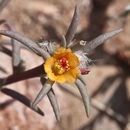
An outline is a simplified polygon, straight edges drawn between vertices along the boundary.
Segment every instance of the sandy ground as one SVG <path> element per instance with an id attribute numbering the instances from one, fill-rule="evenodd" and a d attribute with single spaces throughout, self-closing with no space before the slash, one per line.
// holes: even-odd
<path id="1" fill-rule="evenodd" d="M 130 116 L 130 67 L 128 64 L 130 53 L 130 15 L 125 18 L 127 19 L 112 18 L 110 17 L 115 17 L 123 11 L 124 11 L 125 7 L 130 1 L 128 0 L 82 0 L 80 3 L 80 20 L 75 39 L 88 41 L 93 38 L 104 32 L 106 32 L 123 27 L 124 27 L 124 31 L 117 36 L 107 41 L 106 44 L 98 48 L 89 54 L 90 58 L 97 61 L 90 69 L 90 73 L 85 77 L 87 81 L 87 87 L 91 100 L 91 113 L 90 118 L 87 118 L 85 112 L 82 100 L 62 90 L 55 85 L 54 89 L 59 103 L 62 121 L 58 124 L 54 116 L 53 111 L 47 97 L 39 103 L 39 107 L 45 112 L 45 116 L 43 117 L 32 111 L 22 104 L 1 93 L 0 94 L 0 130 L 111 130 L 130 130 L 130 124 L 129 126 Z M 16 28 L 17 31 L 22 34 L 37 42 L 43 39 L 58 42 L 61 40 L 62 35 L 64 35 L 69 25 L 74 11 L 74 6 L 80 1 L 76 0 L 67 0 L 63 1 L 59 0 L 24 0 L 20 1 L 16 0 L 12 0 L 8 5 L 1 13 L 0 18 L 5 19 Z M 32 102 L 35 98 L 41 87 L 39 78 L 35 78 L 6 86 L 26 95 Z M 26 70 L 41 64 L 44 61 L 36 55 L 23 49 L 21 52 L 21 57 L 25 62 Z M 7 72 L 7 73 L 0 72 L 0 77 L 4 77 L 12 73 L 11 58 L 0 52 L 0 67 L 4 68 Z M 127 56 L 122 58 L 122 55 L 127 48 L 128 52 Z M 122 50 L 121 56 L 118 55 Z M 102 108 L 103 103 L 106 107 Z M 78 90 L 73 87 L 74 91 Z M 6 103 L 9 105 L 2 105 Z M 119 57 L 117 60 L 117 54 Z"/>

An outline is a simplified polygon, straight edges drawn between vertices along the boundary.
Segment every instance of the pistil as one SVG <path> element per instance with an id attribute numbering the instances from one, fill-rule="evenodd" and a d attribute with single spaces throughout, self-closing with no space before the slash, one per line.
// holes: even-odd
<path id="1" fill-rule="evenodd" d="M 70 66 L 67 59 L 65 58 L 61 58 L 61 59 L 56 62 L 55 61 L 54 70 L 56 74 L 62 74 L 70 69 Z"/>

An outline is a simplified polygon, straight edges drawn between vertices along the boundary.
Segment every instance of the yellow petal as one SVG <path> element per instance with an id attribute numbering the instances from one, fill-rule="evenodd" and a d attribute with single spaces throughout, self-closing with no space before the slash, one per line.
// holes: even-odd
<path id="1" fill-rule="evenodd" d="M 44 69 L 47 74 L 51 72 L 52 72 L 52 68 L 54 65 L 55 59 L 53 57 L 49 57 L 51 58 L 48 58 L 44 65 Z"/>
<path id="2" fill-rule="evenodd" d="M 66 81 L 67 82 L 72 84 L 73 83 L 74 83 L 80 74 L 81 73 L 79 69 L 75 68 L 73 69 L 71 69 L 68 73 L 67 77 L 68 77 Z M 69 78 L 68 76 L 69 74 Z"/>
<path id="3" fill-rule="evenodd" d="M 56 76 L 56 81 L 60 83 L 66 83 L 64 82 L 70 83 L 71 83 L 71 84 L 75 82 L 80 73 L 81 73 L 79 69 L 75 68 L 76 69 L 71 69 L 71 70 L 61 75 Z"/>
<path id="4" fill-rule="evenodd" d="M 67 57 L 65 56 L 69 55 L 67 54 L 71 52 L 71 49 L 66 49 L 63 47 L 59 48 L 56 52 L 55 50 L 54 57 L 55 59 L 59 59 L 63 57 Z"/>
<path id="5" fill-rule="evenodd" d="M 66 49 L 63 47 L 61 47 L 55 51 L 55 55 L 56 55 L 67 52 L 71 52 L 71 49 Z"/>
<path id="6" fill-rule="evenodd" d="M 72 53 L 68 53 L 68 62 L 71 68 L 75 68 L 79 66 L 80 64 L 78 57 L 74 54 Z"/>

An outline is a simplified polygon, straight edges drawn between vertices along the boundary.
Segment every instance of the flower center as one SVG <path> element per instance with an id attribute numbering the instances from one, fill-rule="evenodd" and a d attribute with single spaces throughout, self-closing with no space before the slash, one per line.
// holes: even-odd
<path id="1" fill-rule="evenodd" d="M 54 70 L 56 74 L 62 74 L 70 69 L 70 65 L 68 64 L 68 60 L 65 58 L 61 58 L 61 59 L 56 62 L 55 61 Z"/>

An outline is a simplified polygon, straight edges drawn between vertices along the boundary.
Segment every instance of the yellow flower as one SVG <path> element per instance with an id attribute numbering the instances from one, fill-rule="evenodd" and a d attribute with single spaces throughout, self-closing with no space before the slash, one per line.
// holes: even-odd
<path id="1" fill-rule="evenodd" d="M 72 53 L 71 50 L 72 49 L 66 49 L 63 47 L 60 48 L 56 51 L 55 52 L 53 57 L 48 58 L 44 65 L 45 72 L 46 72 L 50 80 L 55 81 L 61 83 L 67 82 L 70 83 L 74 83 L 78 76 L 79 76 L 80 72 L 81 71 L 77 68 L 80 64 L 80 63 L 77 56 Z"/>

